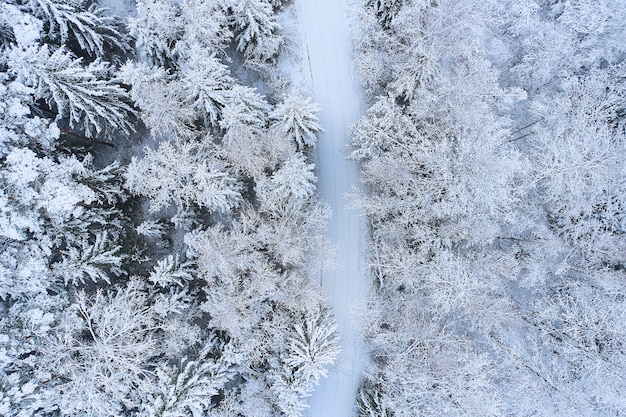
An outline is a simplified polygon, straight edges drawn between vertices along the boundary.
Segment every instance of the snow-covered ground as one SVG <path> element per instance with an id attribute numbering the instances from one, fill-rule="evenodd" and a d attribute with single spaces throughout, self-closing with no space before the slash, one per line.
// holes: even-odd
<path id="1" fill-rule="evenodd" d="M 333 210 L 333 217 L 328 226 L 328 236 L 337 247 L 337 268 L 324 274 L 322 278 L 322 285 L 334 310 L 341 339 L 342 352 L 336 366 L 327 379 L 322 380 L 312 397 L 308 414 L 312 417 L 348 417 L 354 414 L 355 395 L 366 359 L 364 346 L 354 320 L 355 312 L 364 308 L 368 283 L 366 265 L 362 257 L 365 230 L 363 218 L 353 211 L 346 210 L 350 199 L 345 195 L 359 185 L 358 167 L 354 162 L 346 160 L 344 149 L 349 137 L 350 126 L 358 119 L 360 112 L 360 94 L 353 74 L 348 21 L 349 12 L 346 0 L 300 0 L 298 8 L 303 34 L 305 71 L 310 71 L 314 98 L 321 107 L 320 120 L 326 132 L 320 135 L 318 145 L 318 163 L 319 185 L 322 198 L 330 204 Z"/>
<path id="2" fill-rule="evenodd" d="M 136 6 L 135 0 L 98 0 L 97 2 L 100 7 L 107 9 L 107 13 L 111 15 L 116 16 L 123 18 L 134 15 Z"/>

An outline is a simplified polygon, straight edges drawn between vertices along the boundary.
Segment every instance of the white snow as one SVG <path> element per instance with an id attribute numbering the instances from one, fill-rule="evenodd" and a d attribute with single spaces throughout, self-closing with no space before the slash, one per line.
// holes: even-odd
<path id="1" fill-rule="evenodd" d="M 117 16 L 121 18 L 125 18 L 134 14 L 136 6 L 135 5 L 135 0 L 98 0 L 97 2 L 100 7 L 106 9 L 106 14 L 113 16 Z"/>
<path id="2" fill-rule="evenodd" d="M 33 44 L 39 40 L 42 24 L 40 20 L 29 14 L 23 12 L 17 7 L 7 3 L 0 5 L 5 9 L 3 13 L 8 22 L 12 27 L 16 42 L 24 46 L 28 46 Z"/>
<path id="3" fill-rule="evenodd" d="M 366 360 L 365 348 L 355 321 L 355 311 L 362 311 L 365 305 L 368 285 L 367 272 L 362 254 L 365 226 L 364 220 L 357 212 L 347 210 L 349 199 L 346 194 L 360 185 L 357 164 L 346 159 L 344 149 L 349 139 L 349 131 L 360 115 L 360 93 L 352 73 L 352 63 L 348 20 L 349 12 L 346 0 L 300 0 L 298 6 L 299 18 L 302 23 L 304 64 L 311 77 L 314 99 L 321 105 L 320 120 L 326 132 L 320 135 L 318 145 L 318 161 L 319 187 L 322 198 L 330 204 L 333 210 L 333 216 L 328 227 L 328 236 L 337 247 L 337 269 L 323 273 L 321 280 L 335 314 L 341 339 L 342 352 L 335 368 L 331 370 L 328 378 L 322 380 L 311 398 L 308 415 L 312 417 L 348 417 L 355 414 L 356 392 Z"/>

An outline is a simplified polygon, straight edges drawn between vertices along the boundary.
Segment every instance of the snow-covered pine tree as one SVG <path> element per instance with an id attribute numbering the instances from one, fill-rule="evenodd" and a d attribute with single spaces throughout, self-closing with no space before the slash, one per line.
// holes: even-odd
<path id="1" fill-rule="evenodd" d="M 320 111 L 319 106 L 308 97 L 303 96 L 293 89 L 286 97 L 283 102 L 276 106 L 270 115 L 270 117 L 273 121 L 272 127 L 290 139 L 295 141 L 299 150 L 303 150 L 307 147 L 314 147 L 316 142 L 316 134 L 322 130 L 317 114 Z"/>
<path id="2" fill-rule="evenodd" d="M 391 27 L 392 20 L 398 13 L 404 2 L 404 0 L 367 0 L 366 7 L 370 8 L 382 26 L 387 29 Z"/>
<path id="3" fill-rule="evenodd" d="M 183 358 L 179 367 L 169 367 L 157 369 L 156 373 L 159 387 L 158 395 L 150 398 L 150 402 L 145 401 L 138 415 L 148 417 L 176 417 L 187 415 L 198 417 L 209 415 L 214 415 L 211 410 L 216 408 L 215 399 L 223 392 L 227 390 L 226 386 L 235 376 L 234 367 L 228 345 L 222 341 L 220 337 L 215 335 L 206 338 L 202 349 L 192 358 Z"/>
<path id="4" fill-rule="evenodd" d="M 217 53 L 222 57 L 226 56 L 225 49 L 231 41 L 234 35 L 229 26 L 229 19 L 226 12 L 227 6 L 223 0 L 186 0 L 181 5 L 181 23 L 185 29 L 181 39 L 176 46 L 177 51 L 183 59 L 187 59 L 191 57 L 191 50 L 195 47 L 199 47 L 210 53 Z"/>
<path id="5" fill-rule="evenodd" d="M 184 26 L 179 17 L 180 12 L 178 4 L 174 2 L 165 0 L 140 0 L 136 2 L 137 13 L 137 17 L 129 19 L 130 34 L 136 39 L 136 46 L 139 52 L 145 54 L 148 59 L 152 61 L 147 63 L 155 65 L 168 66 L 176 60 L 175 51 L 175 46 L 180 37 L 180 33 L 184 32 Z"/>
<path id="6" fill-rule="evenodd" d="M 232 22 L 236 34 L 237 50 L 243 52 L 249 61 L 261 63 L 272 62 L 276 57 L 283 43 L 283 39 L 278 33 L 280 27 L 276 21 L 272 5 L 268 0 L 223 0 L 232 14 Z"/>
<path id="7" fill-rule="evenodd" d="M 142 63 L 136 64 L 130 60 L 121 67 L 119 73 L 124 82 L 132 86 L 130 95 L 135 104 L 141 111 L 140 115 L 143 122 L 150 130 L 153 136 L 163 136 L 186 140 L 194 137 L 198 134 L 195 124 L 198 114 L 193 105 L 193 98 L 188 96 L 185 87 L 182 82 L 171 75 L 164 67 L 153 67 Z"/>
<path id="8" fill-rule="evenodd" d="M 93 243 L 84 240 L 80 248 L 75 247 L 71 247 L 63 253 L 63 261 L 53 266 L 54 274 L 66 284 L 70 283 L 75 284 L 84 284 L 87 278 L 96 283 L 104 281 L 110 284 L 110 277 L 114 275 L 118 276 L 124 272 L 121 268 L 124 257 L 121 253 L 121 246 L 117 245 L 111 243 L 106 232 L 97 234 Z"/>
<path id="9" fill-rule="evenodd" d="M 321 377 L 326 377 L 328 373 L 327 367 L 334 362 L 339 351 L 338 344 L 338 336 L 336 332 L 336 325 L 330 318 L 328 311 L 321 311 L 316 314 L 313 314 L 300 321 L 296 322 L 295 327 L 295 334 L 291 341 L 289 348 L 289 356 L 286 360 L 286 364 L 292 367 L 299 376 L 304 380 L 317 386 Z"/>
<path id="10" fill-rule="evenodd" d="M 306 162 L 306 157 L 301 153 L 296 153 L 290 158 L 283 162 L 279 168 L 275 171 L 269 179 L 259 181 L 256 189 L 260 199 L 265 204 L 269 206 L 285 204 L 290 201 L 298 201 L 303 202 L 313 195 L 316 188 L 317 178 L 313 171 L 314 165 Z"/>
<path id="11" fill-rule="evenodd" d="M 157 285 L 164 288 L 174 285 L 185 287 L 185 283 L 193 279 L 193 271 L 192 267 L 193 263 L 188 261 L 181 261 L 178 253 L 174 255 L 169 255 L 165 258 L 158 261 L 153 271 L 149 275 L 148 280 Z"/>
<path id="12" fill-rule="evenodd" d="M 87 136 L 101 133 L 107 124 L 113 128 L 120 129 L 128 135 L 133 128 L 132 118 L 134 111 L 129 102 L 128 95 L 117 80 L 111 77 L 112 70 L 109 64 L 103 61 L 97 60 L 84 66 L 82 58 L 75 58 L 71 52 L 62 47 L 51 52 L 47 45 L 26 47 L 16 46 L 9 50 L 7 63 L 11 74 L 20 82 L 33 88 L 36 99 L 43 99 L 51 109 L 57 113 L 57 119 L 68 117 L 72 126 L 83 128 Z"/>
<path id="13" fill-rule="evenodd" d="M 145 157 L 140 160 L 134 157 L 125 175 L 127 188 L 135 194 L 149 197 L 151 202 L 151 211 L 154 212 L 175 203 L 179 209 L 184 209 L 193 204 L 211 211 L 226 213 L 240 205 L 242 200 L 241 192 L 242 187 L 238 179 L 231 175 L 225 163 L 212 156 L 209 145 L 187 142 L 170 141 L 161 143 L 157 149 L 145 148 Z"/>
<path id="14" fill-rule="evenodd" d="M 14 256 L 21 253 L 17 259 L 6 258 L 6 267 L 14 271 L 3 276 L 0 293 L 4 299 L 7 293 L 18 299 L 22 294 L 54 287 L 58 281 L 82 281 L 84 277 L 81 272 L 72 268 L 67 276 L 52 277 L 51 271 L 73 262 L 77 262 L 92 272 L 91 277 L 108 281 L 108 276 L 101 275 L 99 268 L 120 272 L 119 240 L 123 235 L 124 217 L 115 205 L 125 201 L 125 195 L 120 187 L 119 174 L 115 165 L 97 171 L 88 158 L 81 162 L 74 157 L 61 159 L 57 162 L 45 157 L 40 158 L 30 150 L 15 148 L 5 157 L 0 177 L 0 181 L 3 185 L 2 199 L 3 203 L 0 209 L 0 228 L 5 249 Z M 101 225 L 107 225 L 106 233 Z"/>
<path id="15" fill-rule="evenodd" d="M 56 123 L 33 113 L 33 107 L 34 97 L 33 90 L 16 81 L 9 81 L 9 77 L 4 73 L 0 87 L 0 156 L 5 156 L 15 146 L 22 146 L 35 147 L 49 153 L 55 145 L 61 134 Z"/>
<path id="16" fill-rule="evenodd" d="M 227 67 L 214 54 L 210 55 L 206 50 L 196 44 L 188 50 L 189 56 L 181 65 L 181 87 L 185 90 L 188 100 L 193 100 L 193 105 L 204 121 L 206 126 L 217 126 L 223 109 L 232 99 L 233 91 L 235 83 Z"/>
<path id="17" fill-rule="evenodd" d="M 39 415 L 55 412 L 55 406 L 46 400 L 46 395 L 42 390 L 51 385 L 56 379 L 56 374 L 52 373 L 41 364 L 43 340 L 50 337 L 69 303 L 67 292 L 60 291 L 56 293 L 40 293 L 30 292 L 28 297 L 0 303 L 0 348 L 4 354 L 0 363 L 0 413 L 5 416 L 12 417 L 27 415 Z"/>
<path id="18" fill-rule="evenodd" d="M 253 88 L 241 85 L 233 85 L 228 94 L 228 99 L 222 113 L 222 119 L 220 122 L 220 127 L 227 130 L 234 126 L 245 125 L 254 135 L 263 135 L 268 122 L 268 115 L 272 109 L 265 99 Z"/>
<path id="19" fill-rule="evenodd" d="M 279 410 L 280 414 L 289 417 L 297 417 L 302 415 L 303 411 L 307 409 L 308 405 L 306 399 L 313 393 L 313 386 L 294 373 L 293 369 L 286 365 L 273 370 L 270 374 L 271 392 L 276 398 L 277 409 Z"/>
<path id="20" fill-rule="evenodd" d="M 165 225 L 161 222 L 153 220 L 145 220 L 135 228 L 136 233 L 141 236 L 147 239 L 158 239 L 162 237 L 166 233 L 166 229 Z"/>
<path id="21" fill-rule="evenodd" d="M 47 42 L 54 41 L 61 45 L 67 45 L 75 42 L 79 48 L 93 57 L 102 57 L 116 48 L 123 52 L 131 51 L 130 39 L 126 34 L 124 24 L 116 17 L 106 15 L 103 9 L 96 4 L 83 0 L 64 1 L 60 0 L 13 0 L 12 3 L 17 4 L 19 8 L 32 14 L 42 21 L 43 26 L 47 29 L 46 38 Z"/>

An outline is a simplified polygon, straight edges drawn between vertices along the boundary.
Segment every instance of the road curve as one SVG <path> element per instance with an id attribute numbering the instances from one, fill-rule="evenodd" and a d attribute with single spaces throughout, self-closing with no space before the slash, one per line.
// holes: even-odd
<path id="1" fill-rule="evenodd" d="M 364 345 L 354 321 L 354 312 L 364 308 L 367 294 L 366 268 L 362 257 L 365 228 L 363 218 L 357 213 L 346 209 L 349 202 L 347 195 L 354 187 L 360 187 L 358 167 L 355 162 L 346 160 L 344 149 L 349 139 L 350 128 L 357 120 L 360 114 L 360 93 L 352 73 L 352 61 L 348 20 L 348 9 L 346 0 L 299 0 L 298 9 L 302 33 L 305 67 L 310 73 L 314 99 L 322 107 L 319 116 L 325 132 L 320 135 L 317 147 L 319 188 L 322 199 L 331 204 L 333 216 L 328 226 L 327 236 L 337 247 L 337 269 L 323 273 L 321 280 L 330 304 L 333 308 L 341 339 L 342 352 L 335 367 L 327 379 L 323 379 L 311 398 L 310 407 L 307 413 L 309 417 L 349 417 L 355 414 L 355 396 L 366 359 Z"/>

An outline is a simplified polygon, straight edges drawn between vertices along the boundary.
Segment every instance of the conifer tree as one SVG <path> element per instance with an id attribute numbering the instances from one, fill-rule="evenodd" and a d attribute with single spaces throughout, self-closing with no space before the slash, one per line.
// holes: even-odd
<path id="1" fill-rule="evenodd" d="M 88 136 L 100 133 L 105 127 L 104 122 L 114 128 L 122 129 L 127 135 L 133 127 L 130 117 L 135 113 L 128 101 L 127 94 L 118 81 L 112 78 L 110 65 L 103 61 L 97 60 L 84 67 L 82 58 L 74 58 L 70 52 L 62 47 L 53 52 L 45 45 L 40 47 L 34 46 L 23 49 L 18 46 L 9 51 L 8 65 L 12 74 L 22 83 L 33 88 L 36 99 L 44 99 L 50 108 L 57 112 L 57 119 L 68 117 L 72 126 L 82 127 Z"/>

